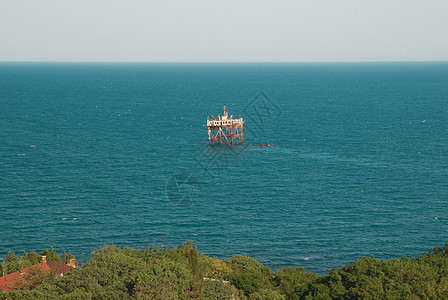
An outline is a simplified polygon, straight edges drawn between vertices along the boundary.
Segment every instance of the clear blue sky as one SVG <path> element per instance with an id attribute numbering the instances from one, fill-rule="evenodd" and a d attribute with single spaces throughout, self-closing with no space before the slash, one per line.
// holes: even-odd
<path id="1" fill-rule="evenodd" d="M 271 0 L 130 0 L 126 1 L 104 0 L 0 0 L 0 61 L 143 61 L 152 62 L 179 61 L 194 62 L 199 61 L 236 62 L 269 61 L 273 62 L 284 61 L 302 62 L 315 61 L 405 61 L 448 60 L 448 0 L 442 0 Z"/>

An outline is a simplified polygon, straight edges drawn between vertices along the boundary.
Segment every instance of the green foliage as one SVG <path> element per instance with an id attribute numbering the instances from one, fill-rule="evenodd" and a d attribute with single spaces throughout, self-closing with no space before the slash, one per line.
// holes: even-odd
<path id="1" fill-rule="evenodd" d="M 230 268 L 231 272 L 226 275 L 226 279 L 230 281 L 236 288 L 243 291 L 246 296 L 256 292 L 262 289 L 272 289 L 272 279 L 274 275 L 270 268 L 266 267 L 259 262 L 252 258 L 245 256 L 234 255 L 224 261 Z"/>
<path id="2" fill-rule="evenodd" d="M 71 250 L 69 250 L 69 255 L 68 253 L 67 259 L 75 259 L 76 258 L 73 254 L 72 256 Z"/>
<path id="3" fill-rule="evenodd" d="M 255 269 L 264 267 L 263 264 L 262 264 L 255 259 L 247 256 L 236 255 L 232 255 L 231 257 L 223 261 L 233 269 L 245 269 L 250 268 Z"/>
<path id="4" fill-rule="evenodd" d="M 148 295 L 148 291 L 153 297 L 164 296 L 166 298 L 172 298 L 172 295 L 176 295 L 176 299 L 187 299 L 187 296 L 190 291 L 191 281 L 191 277 L 186 267 L 173 261 L 164 261 L 157 264 L 151 264 L 145 271 L 141 273 L 131 282 L 132 290 L 131 294 L 137 297 L 138 296 Z M 158 287 L 159 291 L 154 290 Z"/>
<path id="5" fill-rule="evenodd" d="M 5 274 L 6 272 L 7 274 L 12 273 L 18 271 L 21 269 L 21 266 L 19 262 L 19 258 L 16 256 L 14 252 L 9 251 L 5 258 L 6 270 Z"/>
<path id="6" fill-rule="evenodd" d="M 29 252 L 24 252 L 20 257 L 13 252 L 9 251 L 5 259 L 6 268 L 5 271 L 6 274 L 13 273 L 22 269 L 23 264 L 23 268 L 27 268 L 33 265 L 40 263 L 42 255 L 47 255 L 47 261 L 56 261 L 61 262 L 61 257 L 57 255 L 56 251 L 51 246 L 50 250 L 46 249 L 42 251 L 40 255 L 33 251 Z M 3 270 L 3 264 L 0 264 L 0 272 L 4 271 Z"/>
<path id="7" fill-rule="evenodd" d="M 235 287 L 228 283 L 220 279 L 212 279 L 208 278 L 210 279 L 204 280 L 204 300 L 221 300 L 234 299 L 238 292 Z"/>
<path id="8" fill-rule="evenodd" d="M 128 248 L 120 249 L 114 246 L 106 246 L 94 252 L 91 260 L 81 269 L 69 273 L 56 283 L 61 295 L 78 293 L 90 293 L 94 299 L 187 299 L 191 286 L 192 276 L 186 265 L 186 259 L 177 253 L 171 253 L 174 251 L 164 251 L 156 248 L 141 250 L 135 250 Z"/>
<path id="9" fill-rule="evenodd" d="M 309 289 L 305 294 L 310 298 L 322 297 L 320 298 L 347 299 L 448 299 L 448 243 L 443 247 L 436 247 L 427 254 L 416 258 L 409 259 L 404 256 L 399 259 L 395 259 L 384 261 L 374 258 L 363 257 L 342 267 L 338 270 L 334 269 L 329 272 L 326 277 L 316 281 L 310 285 Z"/>
<path id="10" fill-rule="evenodd" d="M 312 273 L 305 273 L 306 268 L 302 267 L 284 267 L 275 273 L 274 283 L 284 295 L 286 295 L 287 299 L 301 299 L 301 298 L 307 290 L 309 285 L 310 284 L 320 279 L 319 275 Z"/>
<path id="11" fill-rule="evenodd" d="M 135 284 L 132 291 L 132 295 L 137 299 L 158 299 L 162 300 L 167 299 L 186 299 L 186 295 L 184 291 L 176 292 L 175 283 L 168 278 L 164 277 L 160 277 L 153 275 L 146 275 L 139 276 L 138 280 Z"/>
<path id="12" fill-rule="evenodd" d="M 316 283 L 312 285 L 311 285 L 307 294 L 304 298 L 305 300 L 314 299 L 326 300 L 333 299 L 330 295 L 330 290 L 328 286 L 324 284 L 320 283 Z M 348 299 L 359 299 L 357 298 L 345 298 Z"/>
<path id="13" fill-rule="evenodd" d="M 38 264 L 40 260 L 40 257 L 36 252 L 32 251 L 27 253 L 26 251 L 25 251 L 20 258 L 23 264 L 23 267 L 26 268 L 33 265 Z"/>
<path id="14" fill-rule="evenodd" d="M 311 273 L 306 273 L 304 268 L 285 267 L 273 273 L 269 268 L 252 258 L 243 256 L 234 256 L 220 263 L 199 253 L 191 243 L 183 243 L 173 250 L 152 247 L 139 250 L 106 246 L 93 252 L 92 259 L 81 269 L 67 273 L 62 278 L 37 270 L 30 272 L 23 277 L 23 288 L 6 293 L 0 291 L 0 299 L 189 299 L 247 299 L 251 300 L 268 299 L 430 299 L 448 299 L 448 245 L 434 248 L 427 254 L 410 259 L 404 256 L 399 259 L 384 261 L 371 257 L 363 257 L 340 268 L 332 270 L 324 277 Z M 20 258 L 11 252 L 7 256 L 8 268 L 12 270 L 17 269 L 19 263 L 32 264 L 40 259 L 36 252 L 24 253 Z M 57 257 L 56 251 L 52 249 L 42 252 L 49 257 Z"/>
<path id="15" fill-rule="evenodd" d="M 59 299 L 56 295 L 51 293 L 51 292 L 45 290 L 37 289 L 30 291 L 17 289 L 19 290 L 14 290 L 7 293 L 4 293 L 0 294 L 0 300 L 40 300 Z"/>
<path id="16" fill-rule="evenodd" d="M 287 297 L 279 292 L 280 291 L 269 289 L 261 289 L 251 294 L 250 295 L 248 298 L 250 300 L 285 300 L 286 298 Z"/>
<path id="17" fill-rule="evenodd" d="M 222 261 L 216 261 L 213 259 L 208 259 L 205 263 L 205 267 L 207 270 L 207 272 L 205 276 L 209 278 L 221 279 L 228 278 L 230 273 L 232 272 L 232 270 L 230 266 L 224 262 Z"/>
<path id="18" fill-rule="evenodd" d="M 201 259 L 198 252 L 196 247 L 194 247 L 190 241 L 189 243 L 183 243 L 179 246 L 177 250 L 179 254 L 186 259 L 186 266 L 191 274 L 192 278 L 188 295 L 190 299 L 203 299 L 203 279 L 205 274 L 201 263 Z"/>
<path id="19" fill-rule="evenodd" d="M 40 267 L 33 267 L 28 269 L 27 273 L 25 273 L 19 277 L 17 281 L 13 284 L 16 286 L 20 286 L 22 290 L 31 290 L 43 284 L 53 284 L 57 276 L 56 271 L 48 271 Z"/>
<path id="20" fill-rule="evenodd" d="M 41 256 L 46 255 L 46 260 L 47 262 L 54 261 L 61 262 L 61 258 L 53 248 L 52 246 L 50 249 L 51 250 L 46 249 L 40 253 Z"/>

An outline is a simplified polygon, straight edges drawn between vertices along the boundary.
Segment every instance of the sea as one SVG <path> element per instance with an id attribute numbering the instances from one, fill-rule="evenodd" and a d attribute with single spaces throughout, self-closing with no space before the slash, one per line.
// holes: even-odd
<path id="1" fill-rule="evenodd" d="M 448 62 L 370 63 L 35 63 L 1 62 L 0 71 L 0 258 L 9 252 L 41 251 L 52 246 L 59 252 L 71 250 L 78 262 L 90 260 L 92 251 L 106 245 L 126 246 L 139 249 L 152 246 L 173 248 L 189 240 L 205 255 L 223 260 L 233 255 L 249 255 L 275 270 L 285 266 L 300 266 L 322 275 L 362 256 L 390 259 L 406 256 L 414 257 L 448 242 Z M 223 115 L 224 105 L 231 116 L 245 120 L 243 132 L 244 143 L 237 145 L 209 145 L 206 121 Z"/>

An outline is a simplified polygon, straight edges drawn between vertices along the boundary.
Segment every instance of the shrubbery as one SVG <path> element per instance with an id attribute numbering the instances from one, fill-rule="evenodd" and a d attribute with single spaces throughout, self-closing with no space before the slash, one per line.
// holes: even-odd
<path id="1" fill-rule="evenodd" d="M 54 273 L 42 277 L 38 287 L 26 285 L 24 289 L 0 293 L 0 299 L 202 299 L 206 300 L 219 299 L 279 300 L 286 299 L 448 299 L 448 244 L 441 248 L 437 247 L 426 254 L 415 258 L 403 258 L 384 261 L 371 257 L 363 257 L 340 268 L 331 270 L 325 277 L 305 272 L 305 268 L 295 267 L 284 267 L 276 272 L 250 257 L 235 255 L 223 261 L 217 261 L 198 253 L 197 249 L 189 243 L 185 243 L 174 249 L 152 247 L 140 250 L 107 246 L 95 251 L 90 261 L 81 269 L 67 273 L 63 278 L 56 278 Z M 27 264 L 39 261 L 39 255 L 31 251 L 21 256 L 22 261 L 27 260 Z M 14 253 L 9 253 L 7 257 L 9 261 L 8 270 L 17 268 L 17 258 Z M 61 260 L 52 248 L 44 253 L 48 257 Z"/>
<path id="2" fill-rule="evenodd" d="M 314 284 L 311 284 L 308 294 L 311 298 L 320 295 L 324 295 L 329 298 L 375 299 L 448 299 L 448 243 L 442 248 L 435 248 L 425 255 L 410 259 L 404 256 L 400 259 L 395 259 L 384 261 L 374 258 L 363 257 L 356 261 L 348 264 L 338 270 L 334 269 Z M 319 286 L 328 287 L 325 290 Z"/>

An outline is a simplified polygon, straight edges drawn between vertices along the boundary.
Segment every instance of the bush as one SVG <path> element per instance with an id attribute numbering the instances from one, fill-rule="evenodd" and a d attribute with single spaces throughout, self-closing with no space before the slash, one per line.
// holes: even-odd
<path id="1" fill-rule="evenodd" d="M 246 296 L 247 296 L 262 289 L 271 289 L 273 285 L 271 281 L 274 275 L 270 268 L 266 267 L 251 257 L 235 255 L 224 261 L 230 268 L 231 272 L 226 275 L 226 279 L 230 281 L 236 288 L 243 291 Z"/>
<path id="2" fill-rule="evenodd" d="M 286 296 L 282 294 L 278 291 L 269 289 L 261 289 L 256 292 L 252 293 L 248 298 L 250 300 L 285 300 L 286 298 Z"/>
<path id="3" fill-rule="evenodd" d="M 286 295 L 287 299 L 300 299 L 308 289 L 309 284 L 316 281 L 321 278 L 319 275 L 312 273 L 305 273 L 306 268 L 300 267 L 284 267 L 275 273 L 274 283 L 284 295 Z"/>
<path id="4" fill-rule="evenodd" d="M 204 300 L 220 300 L 235 299 L 235 295 L 238 294 L 237 290 L 230 284 L 223 281 L 219 279 L 205 279 L 204 282 Z"/>
<path id="5" fill-rule="evenodd" d="M 94 252 L 91 260 L 81 269 L 67 273 L 63 278 L 56 278 L 53 274 L 47 278 L 38 272 L 28 274 L 27 283 L 23 289 L 9 292 L 0 292 L 0 299 L 196 299 L 292 299 L 448 299 L 448 243 L 443 247 L 437 247 L 422 256 L 409 259 L 405 257 L 384 261 L 371 257 L 363 257 L 340 268 L 331 270 L 325 277 L 305 272 L 305 268 L 295 268 L 285 267 L 273 273 L 269 268 L 252 258 L 243 256 L 233 256 L 223 262 L 216 262 L 198 253 L 196 248 L 189 243 L 185 243 L 174 249 L 149 248 L 140 250 L 128 248 L 121 249 L 114 246 L 106 246 Z M 9 252 L 7 265 L 13 269 L 18 260 L 14 253 Z M 39 257 L 36 253 L 30 252 L 21 256 L 31 262 Z M 227 284 L 223 279 L 231 280 Z M 205 273 L 208 277 L 204 280 Z"/>

